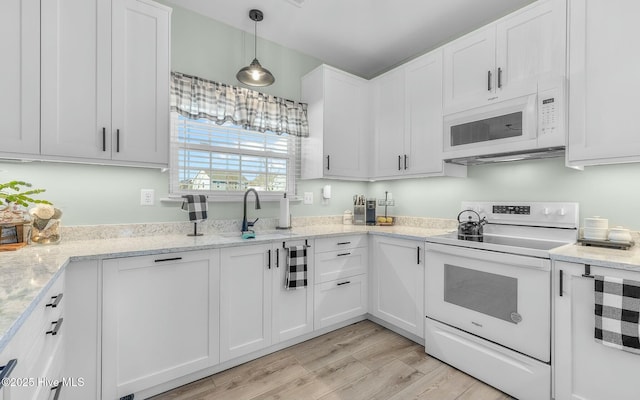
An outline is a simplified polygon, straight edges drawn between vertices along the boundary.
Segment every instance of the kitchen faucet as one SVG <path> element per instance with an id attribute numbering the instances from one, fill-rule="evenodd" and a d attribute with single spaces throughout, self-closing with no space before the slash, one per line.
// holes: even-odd
<path id="1" fill-rule="evenodd" d="M 252 222 L 247 222 L 247 196 L 249 192 L 253 192 L 256 198 L 255 209 L 260 209 L 261 207 L 259 198 L 258 194 L 256 190 L 251 188 L 245 192 L 244 197 L 243 219 L 242 226 L 242 232 L 245 232 L 249 230 L 249 227 L 253 227 L 256 222 L 260 219 L 258 218 Z"/>

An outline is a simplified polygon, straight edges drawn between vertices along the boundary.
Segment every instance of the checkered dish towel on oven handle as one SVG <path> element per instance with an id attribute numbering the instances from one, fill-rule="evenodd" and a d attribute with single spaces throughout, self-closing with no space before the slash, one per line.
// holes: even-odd
<path id="1" fill-rule="evenodd" d="M 293 246 L 287 248 L 288 257 L 286 257 L 287 261 L 287 270 L 285 276 L 285 289 L 289 290 L 294 289 L 304 289 L 307 285 L 307 246 L 303 245 Z"/>
<path id="2" fill-rule="evenodd" d="M 181 208 L 189 213 L 189 220 L 197 222 L 207 220 L 208 204 L 206 195 L 183 195 L 184 200 Z"/>
<path id="3" fill-rule="evenodd" d="M 619 278 L 601 276 L 595 275 L 595 340 L 604 345 L 640 355 L 640 282 Z"/>

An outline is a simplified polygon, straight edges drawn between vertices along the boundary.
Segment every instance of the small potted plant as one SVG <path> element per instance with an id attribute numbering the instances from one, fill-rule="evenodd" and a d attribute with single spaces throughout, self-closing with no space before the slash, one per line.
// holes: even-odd
<path id="1" fill-rule="evenodd" d="M 25 235 L 24 226 L 29 224 L 21 207 L 27 208 L 30 204 L 45 205 L 52 207 L 50 202 L 46 200 L 36 199 L 32 197 L 45 191 L 44 189 L 31 189 L 32 184 L 22 181 L 11 181 L 9 182 L 0 184 L 0 246 L 4 249 L 18 249 L 26 244 L 24 238 Z"/>

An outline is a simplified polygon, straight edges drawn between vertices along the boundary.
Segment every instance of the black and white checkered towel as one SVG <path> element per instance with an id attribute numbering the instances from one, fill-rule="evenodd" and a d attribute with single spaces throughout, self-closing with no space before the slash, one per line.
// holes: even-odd
<path id="1" fill-rule="evenodd" d="M 189 212 L 189 221 L 202 221 L 207 219 L 208 204 L 206 195 L 183 195 L 184 200 L 182 205 L 182 209 Z"/>
<path id="2" fill-rule="evenodd" d="M 611 277 L 595 276 L 595 340 L 604 345 L 634 353 L 640 354 L 640 282 L 631 280 Z"/>
<path id="3" fill-rule="evenodd" d="M 300 246 L 292 246 L 287 249 L 288 253 L 287 262 L 287 269 L 285 281 L 285 287 L 287 290 L 292 289 L 301 289 L 307 286 L 307 246 L 302 245 Z"/>

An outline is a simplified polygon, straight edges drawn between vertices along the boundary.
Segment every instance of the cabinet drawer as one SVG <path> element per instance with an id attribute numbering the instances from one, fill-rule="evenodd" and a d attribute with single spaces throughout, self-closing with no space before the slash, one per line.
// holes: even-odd
<path id="1" fill-rule="evenodd" d="M 321 252 L 334 251 L 367 246 L 367 235 L 362 234 L 358 235 L 350 235 L 321 238 L 315 240 L 315 247 L 316 245 L 315 253 L 317 254 Z"/>
<path id="2" fill-rule="evenodd" d="M 325 283 L 319 284 L 315 286 L 314 294 L 315 306 L 314 329 L 320 329 L 349 319 L 355 317 L 363 315 L 367 312 L 367 274 L 360 275 Z"/>
<path id="3" fill-rule="evenodd" d="M 320 253 L 315 255 L 315 273 L 314 277 L 316 283 L 327 282 L 348 277 L 362 274 L 367 272 L 367 265 L 368 255 L 367 248 L 355 248 L 336 251 Z"/>

